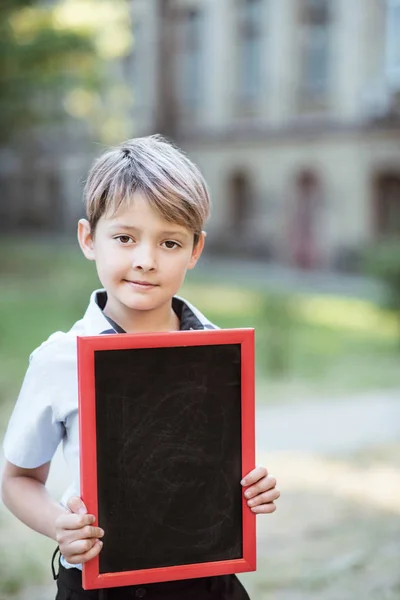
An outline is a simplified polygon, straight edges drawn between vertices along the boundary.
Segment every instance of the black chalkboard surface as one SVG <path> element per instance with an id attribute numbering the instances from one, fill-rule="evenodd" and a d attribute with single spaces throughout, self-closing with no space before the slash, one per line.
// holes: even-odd
<path id="1" fill-rule="evenodd" d="M 240 480 L 254 465 L 254 330 L 212 330 L 140 335 L 125 334 L 79 338 L 78 353 L 80 401 L 81 463 L 81 493 L 89 511 L 98 517 L 98 524 L 105 530 L 104 547 L 97 558 L 84 565 L 83 584 L 86 589 L 231 573 L 255 569 L 255 516 L 244 502 Z"/>

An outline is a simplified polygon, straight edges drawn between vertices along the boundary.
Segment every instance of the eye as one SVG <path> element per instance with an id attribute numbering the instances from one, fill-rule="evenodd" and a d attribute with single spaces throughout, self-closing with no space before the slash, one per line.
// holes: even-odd
<path id="1" fill-rule="evenodd" d="M 114 239 L 118 240 L 122 245 L 126 245 L 133 241 L 131 237 L 127 235 L 118 235 L 120 236 L 116 236 Z"/>
<path id="2" fill-rule="evenodd" d="M 166 240 L 168 241 L 163 242 L 164 246 L 168 249 L 173 249 L 176 247 L 182 247 L 178 243 L 171 240 Z"/>

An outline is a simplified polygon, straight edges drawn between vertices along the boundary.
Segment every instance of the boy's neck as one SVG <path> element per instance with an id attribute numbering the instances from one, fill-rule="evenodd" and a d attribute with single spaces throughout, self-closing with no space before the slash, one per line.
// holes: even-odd
<path id="1" fill-rule="evenodd" d="M 138 311 L 118 310 L 107 303 L 103 310 L 104 314 L 117 324 L 127 333 L 163 332 L 166 331 L 178 331 L 180 328 L 180 322 L 178 317 L 172 308 L 171 304 L 161 307 L 156 311 Z"/>

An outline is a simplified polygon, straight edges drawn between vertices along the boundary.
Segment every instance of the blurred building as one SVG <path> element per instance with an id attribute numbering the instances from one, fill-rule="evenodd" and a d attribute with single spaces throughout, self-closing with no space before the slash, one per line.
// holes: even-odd
<path id="1" fill-rule="evenodd" d="M 33 234 L 45 233 L 56 236 L 62 233 L 75 231 L 77 218 L 83 216 L 82 183 L 89 167 L 91 159 L 88 134 L 83 125 L 67 117 L 28 128 L 17 134 L 9 145 L 0 149 L 0 232 L 11 233 L 17 231 L 26 231 Z M 56 94 L 52 93 L 45 105 L 54 106 Z"/>
<path id="2" fill-rule="evenodd" d="M 135 47 L 130 66 L 135 99 L 135 135 L 158 131 L 174 138 L 201 167 L 210 185 L 214 202 L 213 216 L 208 227 L 210 245 L 216 250 L 237 254 L 256 255 L 307 268 L 355 268 L 360 249 L 382 237 L 400 234 L 400 0 L 132 0 Z"/>

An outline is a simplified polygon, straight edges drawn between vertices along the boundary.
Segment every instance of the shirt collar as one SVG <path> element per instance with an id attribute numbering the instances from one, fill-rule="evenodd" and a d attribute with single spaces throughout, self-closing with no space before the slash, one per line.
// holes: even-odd
<path id="1" fill-rule="evenodd" d="M 107 292 L 103 289 L 92 292 L 89 305 L 84 316 L 85 328 L 88 335 L 95 335 L 113 333 L 124 333 L 124 331 L 117 323 L 106 317 L 103 311 L 107 301 Z M 180 321 L 180 330 L 202 330 L 206 328 L 214 328 L 211 324 L 204 322 L 200 319 L 202 315 L 188 303 L 183 299 L 179 297 L 173 297 L 172 302 L 172 306 Z"/>

